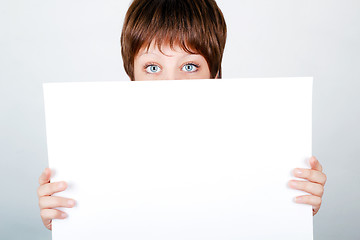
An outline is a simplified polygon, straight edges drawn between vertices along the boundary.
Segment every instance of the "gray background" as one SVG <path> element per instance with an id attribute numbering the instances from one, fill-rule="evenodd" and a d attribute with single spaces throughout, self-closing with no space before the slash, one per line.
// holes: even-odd
<path id="1" fill-rule="evenodd" d="M 224 77 L 291 77 L 314 76 L 313 133 L 313 153 L 321 162 L 328 177 L 322 207 L 314 219 L 314 240 L 360 239 L 359 221 L 360 209 L 360 161 L 360 129 L 358 125 L 360 118 L 360 0 L 304 0 L 300 1 L 280 0 L 244 0 L 240 1 L 218 0 L 228 24 L 229 36 L 223 63 Z M 55 1 L 35 0 L 1 0 L 0 5 L 0 187 L 0 239 L 51 239 L 51 233 L 42 224 L 39 214 L 37 194 L 38 177 L 47 164 L 46 138 L 43 105 L 42 83 L 57 81 L 111 81 L 128 79 L 122 68 L 119 40 L 122 23 L 129 1 L 101 0 L 76 1 L 70 0 Z"/>

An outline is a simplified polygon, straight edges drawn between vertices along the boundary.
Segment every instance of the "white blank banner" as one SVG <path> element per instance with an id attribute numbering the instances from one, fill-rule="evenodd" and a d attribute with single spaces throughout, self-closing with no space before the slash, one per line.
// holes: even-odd
<path id="1" fill-rule="evenodd" d="M 308 194 L 288 187 L 288 180 L 295 179 L 290 172 L 295 168 L 309 168 L 308 161 L 312 154 L 312 88 L 313 78 L 269 78 L 186 80 L 52 83 L 44 83 L 44 90 L 49 166 L 55 173 L 51 181 L 68 181 L 69 189 L 54 195 L 73 198 L 78 202 L 74 208 L 59 208 L 68 213 L 69 217 L 63 220 L 53 220 L 52 240 L 106 239 L 137 240 L 262 240 L 266 239 L 287 240 L 313 240 L 312 206 L 295 203 L 293 197 Z"/>

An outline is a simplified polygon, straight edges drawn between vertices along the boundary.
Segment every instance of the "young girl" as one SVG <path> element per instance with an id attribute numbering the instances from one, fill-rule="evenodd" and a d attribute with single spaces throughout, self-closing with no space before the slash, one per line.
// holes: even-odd
<path id="1" fill-rule="evenodd" d="M 131 81 L 186 79 L 200 79 L 221 78 L 221 63 L 226 40 L 227 32 L 226 24 L 222 13 L 214 0 L 134 0 L 128 10 L 125 19 L 121 37 L 122 54 L 125 70 Z M 56 209 L 58 207 L 66 207 L 70 208 L 75 206 L 75 200 L 51 195 L 55 193 L 63 191 L 67 188 L 66 182 L 58 182 L 50 183 L 51 172 L 48 168 L 40 175 L 38 193 L 41 218 L 45 227 L 51 230 L 52 219 L 63 219 L 67 217 L 66 213 Z M 307 192 L 311 194 L 297 197 L 295 202 L 313 205 L 313 216 L 317 213 L 320 207 L 326 179 L 326 175 L 322 171 L 322 166 L 316 158 L 312 157 L 310 161 L 311 169 L 294 169 L 294 176 L 308 180 L 308 181 L 289 180 L 290 187 Z"/>

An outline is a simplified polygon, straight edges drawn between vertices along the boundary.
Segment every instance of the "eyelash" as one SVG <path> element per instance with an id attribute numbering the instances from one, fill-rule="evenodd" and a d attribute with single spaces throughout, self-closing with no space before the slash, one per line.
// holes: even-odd
<path id="1" fill-rule="evenodd" d="M 193 62 L 187 62 L 189 63 L 185 63 L 181 68 L 181 69 L 186 65 L 192 65 L 196 67 L 196 70 L 190 73 L 198 72 L 197 71 L 199 70 L 200 66 L 201 65 L 196 64 Z"/>
<path id="2" fill-rule="evenodd" d="M 190 73 L 198 72 L 197 71 L 199 70 L 200 66 L 199 64 L 195 64 L 194 62 L 188 62 L 184 64 L 180 67 L 180 71 L 185 65 L 192 65 L 196 67 L 196 70 Z M 156 63 L 152 62 L 151 63 L 145 64 L 144 69 L 145 73 L 148 74 L 152 74 L 154 73 L 150 73 L 145 70 L 150 66 L 151 66 L 155 65 L 161 67 L 159 68 L 163 68 Z"/>
<path id="3" fill-rule="evenodd" d="M 163 68 L 157 64 L 153 62 L 147 64 L 145 64 L 144 69 L 144 70 L 146 74 L 152 74 L 150 73 L 149 73 L 145 70 L 150 66 L 151 66 L 155 65 L 161 67 L 159 68 Z"/>

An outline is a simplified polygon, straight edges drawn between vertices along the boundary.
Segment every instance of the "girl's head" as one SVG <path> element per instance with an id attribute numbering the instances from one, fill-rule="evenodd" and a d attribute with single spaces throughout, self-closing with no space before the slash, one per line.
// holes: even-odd
<path id="1" fill-rule="evenodd" d="M 226 24 L 222 13 L 214 0 L 134 0 L 129 8 L 125 18 L 121 36 L 121 49 L 125 70 L 132 81 L 139 80 L 172 79 L 190 79 L 221 78 L 221 64 L 226 40 L 227 32 Z"/>

